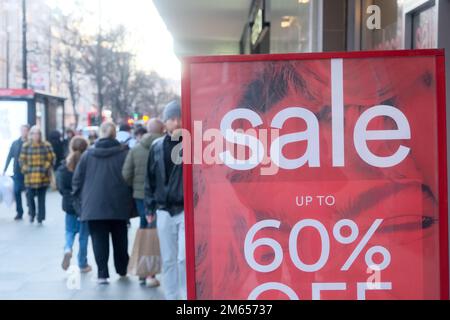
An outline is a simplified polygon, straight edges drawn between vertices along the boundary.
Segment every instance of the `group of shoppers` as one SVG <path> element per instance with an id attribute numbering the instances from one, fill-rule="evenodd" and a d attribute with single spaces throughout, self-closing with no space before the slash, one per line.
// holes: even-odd
<path id="1" fill-rule="evenodd" d="M 3 174 L 5 174 L 10 164 L 11 160 L 14 160 L 13 178 L 17 213 L 15 220 L 22 220 L 24 212 L 22 201 L 22 192 L 26 190 L 26 196 L 29 213 L 30 222 L 33 223 L 36 217 L 40 226 L 46 217 L 46 207 L 45 205 L 46 193 L 51 181 L 54 166 L 56 161 L 52 146 L 43 139 L 41 130 L 37 127 L 30 128 L 27 124 L 21 127 L 21 137 L 13 143 L 10 149 Z M 37 197 L 37 208 L 35 200 Z"/>
<path id="2" fill-rule="evenodd" d="M 14 158 L 14 178 L 17 200 L 23 189 L 27 188 L 27 197 L 31 222 L 37 214 L 33 198 L 38 197 L 38 206 L 37 215 L 39 224 L 45 219 L 45 195 L 52 179 L 52 171 L 56 170 L 56 184 L 62 196 L 62 207 L 66 215 L 66 235 L 62 268 L 68 270 L 73 252 L 73 246 L 77 233 L 79 238 L 78 266 L 82 272 L 90 272 L 93 268 L 87 262 L 88 240 L 90 235 L 96 264 L 99 284 L 108 284 L 110 276 L 108 268 L 110 238 L 112 240 L 115 271 L 121 277 L 126 277 L 129 259 L 128 250 L 128 222 L 136 210 L 140 218 L 140 228 L 157 228 L 162 264 L 162 281 L 166 299 L 186 299 L 185 241 L 184 229 L 183 182 L 182 165 L 179 159 L 182 155 L 181 140 L 181 110 L 179 102 L 175 101 L 168 104 L 164 110 L 162 120 L 153 119 L 148 122 L 147 128 L 137 128 L 132 137 L 128 126 L 121 126 L 118 133 L 114 123 L 106 122 L 101 125 L 98 139 L 91 146 L 89 141 L 80 136 L 72 135 L 60 145 L 61 137 L 52 136 L 52 144 L 43 140 L 42 133 L 34 126 L 28 133 L 28 127 L 23 125 L 21 138 L 13 143 L 5 170 L 9 166 L 9 162 Z M 139 279 L 151 287 L 160 284 L 152 274 L 148 279 Z M 20 199 L 17 203 L 17 220 L 23 217 L 23 209 Z M 64 154 L 58 158 L 55 152 Z M 20 180 L 23 175 L 24 185 Z"/>

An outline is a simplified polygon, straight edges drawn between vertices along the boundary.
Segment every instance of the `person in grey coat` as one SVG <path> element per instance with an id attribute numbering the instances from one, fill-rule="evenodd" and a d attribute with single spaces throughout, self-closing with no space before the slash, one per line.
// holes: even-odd
<path id="1" fill-rule="evenodd" d="M 98 284 L 107 284 L 109 277 L 108 265 L 109 253 L 109 238 L 111 234 L 114 253 L 114 261 L 116 272 L 122 277 L 126 277 L 129 258 L 128 251 L 127 222 L 133 209 L 132 189 L 127 185 L 122 176 L 122 168 L 126 158 L 128 149 L 119 143 L 116 139 L 116 126 L 110 122 L 105 122 L 100 129 L 100 138 L 93 147 L 83 154 L 74 174 L 72 184 L 75 201 L 80 207 L 81 221 L 87 221 L 91 236 L 95 258 L 98 269 Z"/>
<path id="2" fill-rule="evenodd" d="M 154 118 L 149 121 L 147 125 L 148 129 L 146 134 L 141 138 L 136 146 L 128 153 L 122 172 L 122 174 L 125 180 L 133 189 L 133 195 L 140 218 L 140 228 L 144 229 L 148 227 L 148 223 L 144 205 L 144 190 L 148 158 L 149 158 L 150 148 L 155 140 L 163 136 L 164 130 L 164 124 L 158 119 Z"/>
<path id="3" fill-rule="evenodd" d="M 164 123 L 158 119 L 154 118 L 147 123 L 148 130 L 141 128 L 136 131 L 136 135 L 138 143 L 134 148 L 129 151 L 122 172 L 122 174 L 125 180 L 133 189 L 133 195 L 140 218 L 140 229 L 152 228 L 156 228 L 156 222 L 152 225 L 148 223 L 144 203 L 144 191 L 147 167 L 147 164 L 151 147 L 154 141 L 162 136 L 164 131 Z M 153 275 L 148 277 L 140 277 L 140 283 L 149 287 L 155 287 L 160 285 L 159 281 Z M 139 132 L 149 132 L 140 138 L 139 137 Z M 139 243 L 135 243 L 134 246 L 139 246 Z M 138 238 L 135 239 L 139 242 Z"/>

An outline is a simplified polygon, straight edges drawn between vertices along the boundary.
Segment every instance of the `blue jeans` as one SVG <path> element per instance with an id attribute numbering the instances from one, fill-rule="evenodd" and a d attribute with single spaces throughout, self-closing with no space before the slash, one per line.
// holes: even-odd
<path id="1" fill-rule="evenodd" d="M 87 260 L 87 256 L 89 233 L 89 228 L 87 222 L 80 222 L 78 218 L 75 214 L 70 214 L 66 213 L 65 223 L 66 225 L 66 231 L 65 236 L 66 240 L 64 250 L 66 252 L 71 252 L 72 250 L 75 239 L 77 232 L 79 235 L 79 242 L 78 265 L 81 270 L 82 269 L 86 268 L 88 264 Z"/>
<path id="2" fill-rule="evenodd" d="M 145 212 L 144 200 L 140 199 L 135 199 L 136 206 L 140 217 L 140 228 L 143 229 L 147 228 L 148 227 L 148 223 Z"/>
<path id="3" fill-rule="evenodd" d="M 22 203 L 22 193 L 25 189 L 24 183 L 24 179 L 23 175 L 18 175 L 18 174 L 13 177 L 14 185 L 14 190 L 16 205 L 16 209 L 18 217 L 22 217 L 24 212 L 23 206 Z"/>

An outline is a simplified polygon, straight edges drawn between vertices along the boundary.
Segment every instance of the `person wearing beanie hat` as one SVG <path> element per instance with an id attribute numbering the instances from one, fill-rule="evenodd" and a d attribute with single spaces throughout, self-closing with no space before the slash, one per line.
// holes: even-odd
<path id="1" fill-rule="evenodd" d="M 163 121 L 166 122 L 171 119 L 181 119 L 181 109 L 180 105 L 178 101 L 175 100 L 166 105 L 163 112 Z"/>
<path id="2" fill-rule="evenodd" d="M 184 201 L 183 190 L 183 179 L 182 164 L 171 156 L 181 156 L 181 124 L 181 108 L 178 101 L 171 101 L 165 108 L 162 116 L 166 129 L 166 135 L 155 141 L 150 150 L 147 168 L 147 174 L 145 184 L 145 199 L 144 199 L 148 222 L 151 224 L 156 219 L 156 223 L 159 240 L 162 263 L 162 282 L 167 300 L 187 299 L 186 280 L 185 253 Z"/>

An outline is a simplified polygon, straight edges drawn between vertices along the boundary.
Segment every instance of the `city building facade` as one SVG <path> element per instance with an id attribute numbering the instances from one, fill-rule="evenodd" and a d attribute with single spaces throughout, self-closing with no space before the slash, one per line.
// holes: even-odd
<path id="1" fill-rule="evenodd" d="M 450 0 L 266 0 L 230 0 L 225 2 L 189 0 L 181 2 L 173 0 L 155 0 L 155 4 L 173 37 L 175 50 L 178 56 L 275 53 L 341 51 L 411 49 L 443 48 L 450 52 L 450 38 L 447 33 L 450 28 Z M 450 74 L 450 55 L 447 54 L 447 75 Z M 447 98 L 450 97 L 450 91 L 447 89 Z"/>
<path id="2" fill-rule="evenodd" d="M 27 47 L 26 51 L 27 61 L 27 88 L 52 95 L 69 98 L 70 94 L 65 79 L 64 69 L 57 66 L 56 58 L 61 47 L 59 35 L 62 31 L 58 29 L 58 25 L 53 23 L 52 8 L 43 0 L 24 1 L 12 0 L 0 0 L 0 88 L 8 88 L 15 89 L 24 87 L 23 68 L 23 6 L 25 2 L 27 12 L 26 25 Z M 78 111 L 80 115 L 79 124 L 87 123 L 87 113 L 93 110 L 95 95 L 89 77 L 83 76 L 79 83 L 82 94 L 79 100 Z M 71 104 L 71 100 L 67 98 L 65 112 L 65 127 L 72 127 L 75 121 L 74 110 Z"/>

